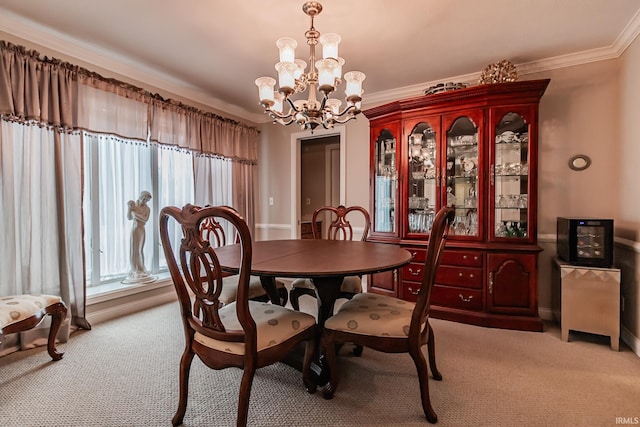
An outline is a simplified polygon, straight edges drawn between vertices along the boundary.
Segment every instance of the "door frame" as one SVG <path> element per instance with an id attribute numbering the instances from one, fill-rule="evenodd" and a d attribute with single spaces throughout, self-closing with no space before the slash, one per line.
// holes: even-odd
<path id="1" fill-rule="evenodd" d="M 346 128 L 343 126 L 337 126 L 332 129 L 317 129 L 312 132 L 310 131 L 297 132 L 291 134 L 290 142 L 291 148 L 290 147 L 291 169 L 290 173 L 291 193 L 291 208 L 290 223 L 291 239 L 300 239 L 300 219 L 301 215 L 300 204 L 300 161 L 301 145 L 302 141 L 330 136 L 339 136 L 340 156 L 340 204 L 345 204 L 346 184 L 345 176 L 346 170 L 346 158 L 344 146 L 346 137 Z"/>

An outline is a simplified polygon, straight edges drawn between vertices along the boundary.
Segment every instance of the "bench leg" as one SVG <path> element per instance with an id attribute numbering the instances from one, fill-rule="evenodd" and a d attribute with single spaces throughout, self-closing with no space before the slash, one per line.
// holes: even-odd
<path id="1" fill-rule="evenodd" d="M 64 303 L 60 302 L 47 307 L 46 312 L 52 317 L 47 346 L 47 350 L 52 359 L 55 361 L 62 359 L 64 353 L 56 351 L 55 342 L 57 334 L 67 314 L 67 308 Z"/>

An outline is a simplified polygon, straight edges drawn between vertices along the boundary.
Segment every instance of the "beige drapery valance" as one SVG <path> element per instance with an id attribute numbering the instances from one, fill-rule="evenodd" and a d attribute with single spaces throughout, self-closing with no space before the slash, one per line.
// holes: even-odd
<path id="1" fill-rule="evenodd" d="M 219 156 L 253 164 L 257 162 L 258 130 L 233 120 L 169 99 L 115 79 L 108 79 L 76 65 L 41 56 L 38 52 L 0 40 L 0 115 L 20 120 L 34 120 L 64 130 L 82 129 L 94 132 L 111 133 L 124 137 L 145 140 L 148 131 L 152 141 L 209 155 Z M 122 125 L 122 116 L 115 122 L 107 119 L 110 113 L 117 116 L 117 106 L 127 104 L 128 111 L 135 111 L 134 117 L 127 117 L 128 124 Z M 93 95 L 99 94 L 96 90 L 107 92 L 99 96 L 91 96 L 91 104 L 85 95 L 93 89 Z M 133 109 L 131 103 L 140 103 Z"/>

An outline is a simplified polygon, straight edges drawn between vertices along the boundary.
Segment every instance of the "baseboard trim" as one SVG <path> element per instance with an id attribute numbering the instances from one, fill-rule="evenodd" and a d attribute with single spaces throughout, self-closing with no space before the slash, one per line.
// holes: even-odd
<path id="1" fill-rule="evenodd" d="M 538 313 L 541 319 L 547 321 L 552 321 L 553 319 L 553 314 L 551 309 L 543 307 L 539 307 L 538 309 Z"/>
<path id="2" fill-rule="evenodd" d="M 87 312 L 87 320 L 93 325 L 109 320 L 130 314 L 177 300 L 173 287 L 167 287 L 166 292 L 133 300 L 125 303 L 121 303 L 111 307 L 101 308 L 97 305 L 93 306 L 97 309 Z"/>
<path id="3" fill-rule="evenodd" d="M 623 327 L 621 329 L 621 340 L 640 358 L 640 340 L 637 336 L 636 338 L 627 328 Z"/>

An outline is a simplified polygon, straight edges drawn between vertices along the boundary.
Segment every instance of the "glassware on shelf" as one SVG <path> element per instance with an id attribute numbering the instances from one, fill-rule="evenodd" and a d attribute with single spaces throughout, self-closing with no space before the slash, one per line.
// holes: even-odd
<path id="1" fill-rule="evenodd" d="M 469 190 L 469 195 L 464 200 L 464 207 L 467 208 L 477 208 L 477 198 L 475 189 L 472 186 Z"/>
<path id="2" fill-rule="evenodd" d="M 452 230 L 454 235 L 467 235 L 468 230 L 467 221 L 466 217 L 461 215 L 457 215 L 454 220 Z"/>
<path id="3" fill-rule="evenodd" d="M 478 234 L 478 215 L 477 211 L 473 210 L 467 214 L 468 220 L 468 227 L 467 234 L 470 235 L 477 236 Z"/>
<path id="4" fill-rule="evenodd" d="M 453 188 L 449 186 L 447 189 L 446 200 L 447 206 L 454 206 L 456 203 L 456 198 L 454 194 L 453 193 Z"/>
<path id="5" fill-rule="evenodd" d="M 518 200 L 518 208 L 522 209 L 526 209 L 528 206 L 528 195 L 526 194 L 520 194 Z"/>

